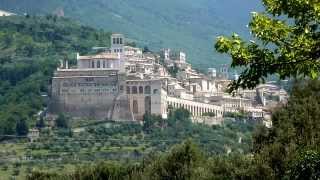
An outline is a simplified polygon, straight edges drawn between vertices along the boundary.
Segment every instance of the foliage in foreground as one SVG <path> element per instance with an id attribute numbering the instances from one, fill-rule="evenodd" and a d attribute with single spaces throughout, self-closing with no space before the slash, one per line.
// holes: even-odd
<path id="1" fill-rule="evenodd" d="M 219 52 L 229 54 L 232 58 L 232 67 L 242 67 L 244 70 L 237 81 L 234 81 L 230 87 L 230 91 L 234 91 L 238 88 L 252 88 L 264 81 L 271 74 L 276 74 L 282 79 L 289 78 L 293 76 L 296 77 L 301 75 L 313 78 L 319 77 L 320 63 L 320 5 L 319 0 L 262 0 L 265 7 L 266 11 L 262 13 L 253 13 L 252 21 L 249 24 L 251 31 L 257 41 L 246 42 L 235 34 L 230 38 L 219 37 L 215 47 Z"/>
<path id="2" fill-rule="evenodd" d="M 253 145 L 252 154 L 240 154 L 218 155 L 210 154 L 205 151 L 201 152 L 198 146 L 189 141 L 177 146 L 173 147 L 169 152 L 160 154 L 158 153 L 144 157 L 143 161 L 136 164 L 108 163 L 104 163 L 96 165 L 88 165 L 82 168 L 77 169 L 75 173 L 67 174 L 48 174 L 40 172 L 34 172 L 28 179 L 47 179 L 40 176 L 46 175 L 58 180 L 61 177 L 67 177 L 67 179 L 102 179 L 107 177 L 110 179 L 157 179 L 227 179 L 316 179 L 320 178 L 320 121 L 320 113 L 319 109 L 320 99 L 320 80 L 316 80 L 301 84 L 296 85 L 293 90 L 291 96 L 287 105 L 278 109 L 273 116 L 273 127 L 269 129 L 262 127 L 257 128 L 253 137 L 254 141 Z M 181 110 L 172 117 L 183 117 L 188 114 Z M 178 131 L 181 131 L 179 123 L 187 123 L 187 121 L 174 122 L 170 122 L 175 125 Z"/>
<path id="3" fill-rule="evenodd" d="M 296 84 L 292 92 L 291 96 L 287 105 L 274 112 L 272 120 L 273 126 L 271 129 L 259 128 L 254 135 L 253 150 L 266 164 L 272 168 L 276 177 L 280 178 L 287 175 L 298 174 L 295 170 L 307 172 L 310 170 L 300 169 L 298 167 L 303 165 L 296 162 L 303 162 L 306 164 L 305 168 L 314 168 L 320 165 L 318 154 L 320 147 L 320 93 L 319 95 L 320 87 L 320 80 L 312 80 L 314 81 L 303 82 Z M 309 158 L 310 153 L 316 153 L 315 158 Z M 293 166 L 295 167 L 294 173 L 291 171 Z M 303 160 L 298 157 L 306 157 Z M 318 165 L 310 165 L 307 163 L 316 164 Z"/>
<path id="4" fill-rule="evenodd" d="M 58 179 L 79 179 L 77 180 L 86 179 L 90 180 L 115 179 L 141 179 L 160 180 L 171 179 L 175 180 L 188 179 L 200 180 L 211 179 L 218 179 L 247 178 L 251 178 L 267 176 L 268 171 L 266 170 L 251 158 L 242 156 L 217 156 L 214 158 L 209 158 L 204 155 L 195 144 L 190 141 L 186 141 L 185 143 L 176 146 L 171 149 L 169 153 L 145 158 L 143 162 L 139 164 L 131 165 L 107 162 L 89 166 L 79 167 L 75 172 L 68 174 L 53 174 L 38 172 L 34 172 L 27 178 L 30 180 L 44 180 L 49 179 L 53 180 Z"/>

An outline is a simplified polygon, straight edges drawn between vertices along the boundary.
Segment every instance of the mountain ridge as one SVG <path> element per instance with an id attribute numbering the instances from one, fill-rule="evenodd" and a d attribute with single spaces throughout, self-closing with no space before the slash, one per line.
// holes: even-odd
<path id="1" fill-rule="evenodd" d="M 46 0 L 39 2 L 35 0 L 3 0 L 0 4 L 0 9 L 12 11 L 16 13 L 45 14 L 59 13 L 85 24 L 115 32 L 120 32 L 125 34 L 131 39 L 135 40 L 139 46 L 148 46 L 154 50 L 158 50 L 162 48 L 171 48 L 186 51 L 190 61 L 195 67 L 203 69 L 209 66 L 216 66 L 229 62 L 229 58 L 221 55 L 214 51 L 213 45 L 216 37 L 220 35 L 229 35 L 234 31 L 247 38 L 251 36 L 245 26 L 249 23 L 250 11 L 262 9 L 257 0 L 229 0 L 225 1 L 213 0 L 200 0 L 196 2 L 191 0 L 163 0 L 159 1 L 145 0 L 122 0 L 118 1 L 114 0 L 58 0 L 54 1 Z"/>

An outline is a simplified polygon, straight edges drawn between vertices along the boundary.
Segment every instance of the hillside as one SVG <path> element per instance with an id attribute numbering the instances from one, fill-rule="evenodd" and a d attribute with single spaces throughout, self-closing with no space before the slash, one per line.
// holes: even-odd
<path id="1" fill-rule="evenodd" d="M 41 93 L 48 92 L 48 84 L 57 65 L 60 59 L 75 59 L 75 52 L 86 53 L 90 51 L 92 46 L 109 43 L 109 33 L 100 31 L 78 24 L 66 19 L 51 16 L 41 17 L 23 17 L 14 16 L 10 17 L 0 17 L 0 112 L 0 135 L 25 135 L 27 130 L 28 126 L 35 122 L 34 116 L 43 106 L 43 102 L 41 97 Z"/>
<path id="2" fill-rule="evenodd" d="M 256 0 L 230 0 L 226 1 L 216 0 L 163 0 L 159 1 L 147 0 L 78 0 L 54 0 L 44 0 L 40 1 L 34 0 L 2 0 L 0 3 L 0 9 L 8 10 L 17 13 L 44 14 L 53 13 L 66 16 L 78 20 L 82 23 L 116 32 L 120 32 L 124 33 L 142 46 L 147 45 L 155 50 L 166 47 L 181 49 L 187 52 L 190 60 L 195 67 L 202 68 L 228 62 L 228 58 L 220 55 L 213 50 L 213 43 L 217 35 L 229 35 L 233 32 L 237 32 L 245 37 L 249 37 L 246 25 L 249 20 L 250 12 L 254 10 L 261 9 L 260 1 Z"/>

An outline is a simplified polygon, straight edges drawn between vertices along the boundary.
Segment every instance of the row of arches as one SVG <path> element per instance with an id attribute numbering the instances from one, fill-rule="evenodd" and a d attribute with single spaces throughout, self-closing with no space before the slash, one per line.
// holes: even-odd
<path id="1" fill-rule="evenodd" d="M 115 61 L 111 60 L 113 61 L 107 60 L 91 60 L 89 66 L 91 68 L 114 68 L 115 66 Z"/>
<path id="2" fill-rule="evenodd" d="M 192 115 L 193 116 L 197 117 L 204 115 L 206 113 L 214 113 L 216 117 L 219 117 L 223 115 L 223 112 L 220 110 L 210 107 L 205 107 L 197 105 L 190 105 L 190 103 L 186 103 L 186 104 L 180 102 L 168 101 L 168 106 L 170 106 L 174 108 L 174 109 L 179 108 L 183 108 L 189 111 Z"/>
<path id="3" fill-rule="evenodd" d="M 149 86 L 127 86 L 126 89 L 126 93 L 129 94 L 144 94 L 151 95 L 152 92 L 150 91 L 152 91 L 151 86 L 147 85 Z M 153 94 L 156 94 L 160 91 L 157 89 L 153 89 Z"/>

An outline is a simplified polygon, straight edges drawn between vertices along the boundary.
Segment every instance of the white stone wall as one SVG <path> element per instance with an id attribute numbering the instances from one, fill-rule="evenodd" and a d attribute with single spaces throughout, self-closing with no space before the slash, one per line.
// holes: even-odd
<path id="1" fill-rule="evenodd" d="M 174 108 L 182 108 L 187 109 L 190 113 L 191 111 L 192 116 L 201 116 L 204 114 L 202 113 L 210 112 L 214 112 L 217 118 L 218 117 L 222 117 L 224 112 L 223 107 L 215 105 L 198 102 L 187 100 L 177 98 L 173 97 L 167 97 L 167 102 L 168 106 L 170 106 Z"/>

